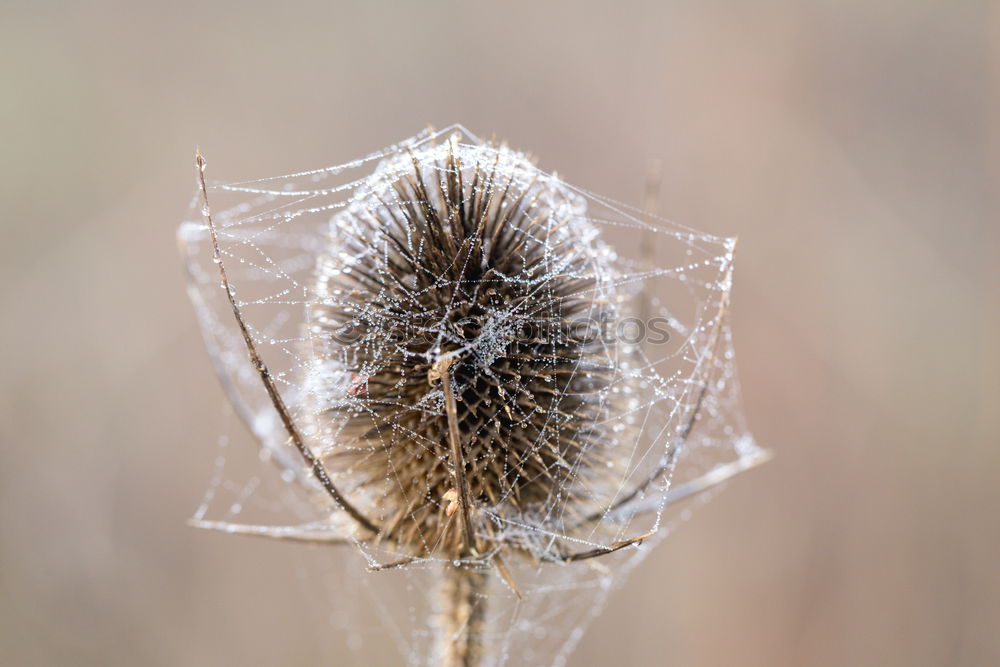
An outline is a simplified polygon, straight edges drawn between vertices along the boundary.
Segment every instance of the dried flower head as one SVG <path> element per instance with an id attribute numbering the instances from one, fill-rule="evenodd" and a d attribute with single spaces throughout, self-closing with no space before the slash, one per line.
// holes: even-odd
<path id="1" fill-rule="evenodd" d="M 575 507 L 593 496 L 592 485 L 609 482 L 610 439 L 604 418 L 611 405 L 606 392 L 614 372 L 608 343 L 589 335 L 586 323 L 618 314 L 598 284 L 611 285 L 619 276 L 586 213 L 585 202 L 556 178 L 540 173 L 524 155 L 496 145 L 463 146 L 454 141 L 399 153 L 382 162 L 331 223 L 328 249 L 320 259 L 309 314 L 309 352 L 313 360 L 306 383 L 323 448 L 323 461 L 365 506 L 378 508 L 379 540 L 411 556 L 472 557 L 501 546 L 504 538 L 492 517 L 546 515 L 559 503 L 568 517 L 581 515 Z"/>

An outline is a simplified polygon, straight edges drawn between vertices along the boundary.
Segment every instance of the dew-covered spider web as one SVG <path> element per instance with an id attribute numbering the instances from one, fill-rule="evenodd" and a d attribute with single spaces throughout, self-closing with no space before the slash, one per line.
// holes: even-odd
<path id="1" fill-rule="evenodd" d="M 346 164 L 284 176 L 208 187 L 209 207 L 198 196 L 179 234 L 192 299 L 213 364 L 235 413 L 255 438 L 259 470 L 230 462 L 253 447 L 234 429 L 220 449 L 209 490 L 194 519 L 202 527 L 326 545 L 356 553 L 341 572 L 331 614 L 352 649 L 375 637 L 389 637 L 408 665 L 434 664 L 442 659 L 442 645 L 473 632 L 488 664 L 535 665 L 563 664 L 612 590 L 687 512 L 685 503 L 765 459 L 743 421 L 728 319 L 735 241 L 692 230 L 569 185 L 506 146 L 483 141 L 459 125 L 417 136 Z M 442 621 L 440 581 L 456 571 L 482 574 L 458 631 Z M 341 495 L 336 499 L 298 449 L 260 375 L 264 365 L 307 449 Z M 214 258 L 208 211 L 213 217 L 229 287 L 262 365 L 252 364 Z M 378 628 L 350 626 L 354 596 L 377 610 Z"/>

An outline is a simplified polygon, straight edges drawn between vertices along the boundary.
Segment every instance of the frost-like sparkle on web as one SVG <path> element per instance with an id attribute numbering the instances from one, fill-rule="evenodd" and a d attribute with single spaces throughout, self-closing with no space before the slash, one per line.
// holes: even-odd
<path id="1" fill-rule="evenodd" d="M 670 529 L 679 501 L 701 494 L 765 458 L 742 421 L 728 317 L 735 243 L 656 218 L 569 185 L 527 163 L 521 154 L 483 142 L 459 125 L 435 133 L 430 131 L 351 163 L 287 176 L 209 188 L 223 259 L 248 328 L 298 426 L 341 490 L 364 515 L 425 531 L 430 514 L 448 507 L 440 491 L 403 488 L 390 456 L 381 480 L 358 472 L 357 454 L 416 443 L 448 469 L 446 444 L 422 441 L 411 412 L 438 419 L 445 411 L 441 388 L 427 382 L 421 399 L 397 412 L 371 414 L 379 429 L 375 447 L 351 429 L 353 415 L 371 412 L 368 385 L 403 355 L 431 356 L 445 348 L 462 353 L 489 377 L 532 319 L 569 319 L 597 335 L 568 380 L 552 381 L 545 428 L 525 450 L 544 462 L 541 473 L 552 487 L 535 503 L 517 503 L 512 496 L 530 487 L 522 466 L 497 464 L 502 494 L 477 506 L 476 532 L 488 547 L 482 559 L 503 556 L 520 599 L 502 577 L 494 577 L 486 606 L 492 659 L 497 664 L 562 664 L 612 588 Z M 410 598 L 403 605 L 374 601 L 411 665 L 431 660 L 426 592 L 448 559 L 430 546 L 418 553 L 366 537 L 320 488 L 293 447 L 251 363 L 222 289 L 200 203 L 178 232 L 190 279 L 189 288 L 216 371 L 235 411 L 259 442 L 261 459 L 278 465 L 241 483 L 227 477 L 221 448 L 207 498 L 194 517 L 205 527 L 294 540 L 354 543 L 369 568 L 394 567 L 377 575 Z M 453 284 L 436 275 L 427 288 L 464 296 L 507 284 L 533 296 L 530 303 L 492 307 L 477 319 L 475 337 L 457 336 L 454 323 L 425 308 L 416 281 L 361 305 L 344 292 L 343 276 L 360 270 L 391 274 L 396 251 L 420 256 L 420 239 L 394 238 L 384 230 L 420 202 L 402 196 L 392 185 L 418 161 L 428 185 L 427 197 L 441 196 L 449 154 L 463 164 L 492 168 L 511 191 L 512 210 L 531 198 L 538 211 L 521 249 L 522 269 L 493 272 L 479 284 Z M 514 422 L 532 417 L 517 396 L 539 394 L 539 389 L 515 378 L 499 382 L 497 414 Z M 360 337 L 347 342 L 330 340 L 331 312 L 362 324 Z M 580 453 L 572 460 L 547 453 L 560 436 L 559 420 L 576 419 L 568 431 Z M 577 299 L 590 305 L 567 314 L 568 295 L 548 292 L 558 281 L 579 281 Z M 578 392 L 590 391 L 582 416 L 566 417 L 559 408 Z M 542 329 L 539 345 L 567 346 L 566 328 Z M 655 318 L 670 335 L 654 341 L 648 326 Z M 410 318 L 403 339 L 394 320 L 401 312 Z M 207 521 L 210 507 L 222 507 L 222 521 Z M 244 525 L 250 507 L 266 522 Z M 610 552 L 574 563 L 567 555 Z M 612 250 L 607 237 L 625 239 Z M 628 337 L 641 324 L 646 336 Z M 640 547 L 629 542 L 649 534 Z M 409 514 L 397 517 L 401 501 Z"/>

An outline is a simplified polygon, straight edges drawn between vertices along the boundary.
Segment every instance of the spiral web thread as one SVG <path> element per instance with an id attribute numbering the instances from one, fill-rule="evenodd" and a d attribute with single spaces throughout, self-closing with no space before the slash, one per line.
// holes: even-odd
<path id="1" fill-rule="evenodd" d="M 708 495 L 720 483 L 766 459 L 743 422 L 728 315 L 735 241 L 694 231 L 571 186 L 540 170 L 509 168 L 515 190 L 543 180 L 574 211 L 563 233 L 593 261 L 564 262 L 565 245 L 540 239 L 550 272 L 531 276 L 539 284 L 574 271 L 589 285 L 584 298 L 612 305 L 616 321 L 603 324 L 598 359 L 611 379 L 598 388 L 600 403 L 615 407 L 600 413 L 600 431 L 614 442 L 593 455 L 608 469 L 595 479 L 574 469 L 552 477 L 555 485 L 542 508 L 524 514 L 500 507 L 482 509 L 489 519 L 491 543 L 504 558 L 516 593 L 504 579 L 494 576 L 487 593 L 484 641 L 490 648 L 488 664 L 563 664 L 612 589 L 689 510 L 677 508 Z M 357 249 L 331 247 L 331 226 L 403 162 L 449 150 L 471 160 L 494 155 L 502 171 L 513 152 L 486 144 L 459 125 L 422 134 L 346 164 L 279 177 L 214 186 L 209 189 L 222 255 L 236 299 L 253 339 L 296 423 L 320 457 L 341 434 L 336 425 L 320 428 L 322 406 L 351 401 L 363 388 L 349 364 L 315 359 L 308 305 L 318 300 L 316 270 L 321 261 L 347 272 L 363 260 Z M 434 614 L 427 592 L 446 563 L 434 554 L 403 559 L 392 545 L 365 540 L 350 518 L 330 502 L 294 449 L 251 363 L 221 286 L 200 201 L 194 201 L 191 218 L 178 230 L 181 250 L 189 276 L 189 290 L 214 367 L 235 412 L 257 440 L 259 460 L 271 470 L 228 472 L 233 444 L 220 451 L 210 487 L 194 519 L 205 527 L 313 541 L 344 541 L 355 546 L 369 569 L 400 563 L 398 568 L 350 578 L 377 589 L 368 596 L 408 664 L 426 664 L 433 659 L 428 621 Z M 330 467 L 331 477 L 364 514 L 376 517 L 395 480 L 390 468 L 382 485 L 358 484 L 349 472 Z M 491 328 L 476 339 L 474 353 L 489 360 L 505 353 L 499 333 L 510 332 L 515 312 L 490 312 Z M 645 534 L 653 534 L 641 544 L 579 562 L 559 562 L 555 555 L 599 552 Z M 442 413 L 440 390 L 428 385 L 423 410 Z M 450 335 L 445 323 L 428 324 L 422 334 L 440 338 Z M 327 378 L 342 375 L 340 383 L 314 382 L 320 371 Z M 370 629 L 354 628 L 352 639 L 373 634 Z M 565 507 L 569 496 L 577 498 L 572 515 Z M 659 324 L 656 337 L 649 330 L 654 317 Z M 427 455 L 448 456 L 444 447 Z"/>

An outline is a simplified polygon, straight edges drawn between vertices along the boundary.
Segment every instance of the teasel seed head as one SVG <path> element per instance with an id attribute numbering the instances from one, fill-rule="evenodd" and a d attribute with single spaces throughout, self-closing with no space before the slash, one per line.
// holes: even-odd
<path id="1" fill-rule="evenodd" d="M 618 274 L 613 255 L 586 217 L 586 201 L 556 177 L 539 171 L 525 155 L 493 143 L 468 145 L 450 141 L 401 151 L 383 160 L 330 223 L 327 248 L 317 264 L 313 297 L 308 306 L 308 366 L 305 389 L 323 462 L 354 501 L 380 524 L 381 533 L 367 538 L 406 556 L 459 559 L 498 549 L 527 552 L 526 544 L 508 540 L 496 517 L 572 521 L 587 512 L 594 485 L 606 484 L 617 473 L 606 419 L 613 411 L 614 343 L 593 335 L 592 323 L 616 317 L 620 304 L 607 297 Z M 449 389 L 458 450 L 450 452 Z M 471 542 L 463 536 L 462 518 L 467 515 L 472 531 Z"/>

